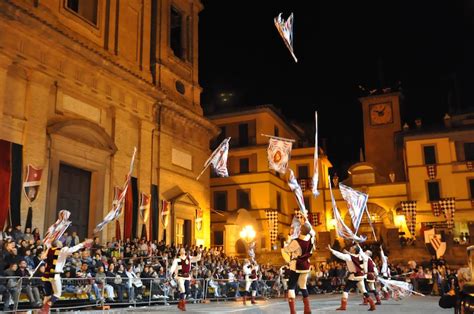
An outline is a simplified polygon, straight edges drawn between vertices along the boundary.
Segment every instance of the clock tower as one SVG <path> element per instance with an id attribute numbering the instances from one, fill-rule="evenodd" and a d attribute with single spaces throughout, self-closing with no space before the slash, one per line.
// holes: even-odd
<path id="1" fill-rule="evenodd" d="M 358 98 L 362 105 L 363 113 L 364 133 L 365 155 L 366 161 L 374 165 L 378 173 L 389 181 L 389 175 L 393 170 L 396 181 L 404 180 L 403 161 L 403 155 L 402 148 L 397 147 L 395 139 L 395 133 L 401 131 L 400 105 L 403 95 L 399 92 L 389 92 L 391 93 L 376 94 Z"/>

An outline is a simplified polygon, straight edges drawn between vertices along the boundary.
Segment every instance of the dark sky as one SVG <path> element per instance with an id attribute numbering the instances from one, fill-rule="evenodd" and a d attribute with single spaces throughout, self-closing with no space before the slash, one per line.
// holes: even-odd
<path id="1" fill-rule="evenodd" d="M 314 109 L 319 111 L 321 137 L 328 138 L 328 151 L 330 159 L 339 166 L 358 159 L 359 149 L 363 144 L 361 107 L 357 99 L 361 94 L 359 84 L 371 89 L 379 87 L 382 78 L 385 86 L 394 86 L 400 81 L 405 97 L 402 121 L 413 125 L 415 118 L 422 117 L 424 125 L 440 122 L 445 112 L 467 107 L 473 104 L 474 64 L 474 0 L 466 1 L 448 0 L 444 1 L 404 0 L 364 1 L 306 1 L 302 0 L 284 1 L 258 1 L 202 0 L 205 7 L 201 13 L 199 23 L 200 83 L 203 87 L 202 104 L 205 109 L 216 102 L 216 94 L 225 91 L 233 92 L 235 106 L 252 106 L 270 103 L 283 110 L 284 115 L 292 120 L 311 123 Z M 294 49 L 299 63 L 294 62 L 273 24 L 273 18 L 282 12 L 285 20 L 290 13 L 294 13 Z"/>

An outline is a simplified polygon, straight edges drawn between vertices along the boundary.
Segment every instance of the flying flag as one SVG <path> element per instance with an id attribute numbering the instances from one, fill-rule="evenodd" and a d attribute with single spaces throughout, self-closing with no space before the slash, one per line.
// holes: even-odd
<path id="1" fill-rule="evenodd" d="M 169 212 L 170 202 L 165 200 L 162 200 L 162 208 L 161 210 L 162 222 L 164 229 L 166 229 L 168 225 L 169 219 Z"/>
<path id="2" fill-rule="evenodd" d="M 269 144 L 267 151 L 267 155 L 269 164 L 269 168 L 274 170 L 282 174 L 285 174 L 288 166 L 288 162 L 290 158 L 292 146 L 292 141 L 280 138 L 270 137 Z"/>
<path id="3" fill-rule="evenodd" d="M 426 296 L 413 290 L 413 286 L 409 283 L 404 281 L 398 281 L 389 279 L 385 279 L 379 276 L 378 279 L 381 283 L 391 291 L 393 299 L 398 300 L 409 296 L 412 294 L 420 295 L 421 296 Z"/>
<path id="4" fill-rule="evenodd" d="M 27 168 L 27 172 L 25 180 L 23 184 L 23 189 L 25 196 L 29 202 L 29 206 L 25 226 L 25 230 L 32 227 L 32 204 L 36 199 L 38 195 L 39 191 L 40 183 L 43 169 L 36 168 L 30 164 L 29 164 Z"/>
<path id="5" fill-rule="evenodd" d="M 306 219 L 308 215 L 308 212 L 305 206 L 304 200 L 303 193 L 300 186 L 299 186 L 292 169 L 289 169 L 290 175 L 288 180 L 288 184 L 290 188 L 293 192 L 295 196 L 298 205 L 301 213 Z"/>
<path id="6" fill-rule="evenodd" d="M 147 237 L 145 238 L 150 239 L 149 216 L 150 218 L 150 196 L 145 193 L 141 192 L 140 197 L 140 204 L 139 208 L 140 214 L 141 217 L 143 222 L 142 229 L 142 237 Z"/>
<path id="7" fill-rule="evenodd" d="M 314 160 L 314 164 L 313 166 L 314 168 L 312 180 L 312 191 L 313 195 L 315 198 L 319 195 L 319 191 L 317 190 L 318 186 L 319 175 L 318 160 L 318 149 L 319 151 L 318 142 L 318 119 L 317 110 L 315 113 L 315 141 Z"/>
<path id="8" fill-rule="evenodd" d="M 43 242 L 46 248 L 50 248 L 55 240 L 59 239 L 63 234 L 72 222 L 68 220 L 71 214 L 68 210 L 60 210 L 57 221 L 54 224 L 49 227 L 44 237 Z"/>
<path id="9" fill-rule="evenodd" d="M 340 182 L 339 186 L 341 194 L 344 199 L 348 203 L 348 208 L 355 231 L 356 234 L 358 231 L 364 211 L 368 199 L 368 195 L 364 193 L 355 190 L 341 183 Z"/>
<path id="10" fill-rule="evenodd" d="M 294 53 L 293 48 L 293 22 L 294 18 L 292 12 L 291 14 L 286 21 L 281 17 L 282 13 L 281 13 L 276 17 L 274 18 L 274 22 L 277 29 L 285 44 L 289 50 L 295 61 L 296 62 L 298 61 Z"/>
<path id="11" fill-rule="evenodd" d="M 229 138 L 224 139 L 221 143 L 214 151 L 204 164 L 204 168 L 195 180 L 198 180 L 207 168 L 212 165 L 216 174 L 220 177 L 228 177 L 227 163 L 229 147 L 229 142 L 232 137 L 227 137 Z"/>
<path id="12" fill-rule="evenodd" d="M 363 236 L 357 236 L 344 222 L 341 216 L 338 208 L 333 194 L 331 185 L 329 185 L 333 210 L 334 217 L 336 221 L 336 230 L 338 235 L 343 238 L 357 242 L 364 242 L 367 238 Z M 330 182 L 330 178 L 329 176 L 329 180 Z"/>
<path id="13" fill-rule="evenodd" d="M 425 244 L 431 243 L 430 242 L 430 241 L 433 236 L 435 236 L 435 230 L 434 228 L 430 228 L 432 229 L 426 230 L 424 232 L 424 236 Z"/>
<path id="14" fill-rule="evenodd" d="M 133 154 L 131 159 L 129 171 L 127 175 L 121 191 L 116 201 L 112 203 L 112 208 L 109 212 L 104 218 L 102 222 L 98 224 L 94 230 L 94 233 L 100 232 L 107 224 L 117 219 L 121 215 L 123 207 L 124 207 L 125 199 L 131 178 L 132 173 L 137 150 L 136 146 L 134 148 Z"/>

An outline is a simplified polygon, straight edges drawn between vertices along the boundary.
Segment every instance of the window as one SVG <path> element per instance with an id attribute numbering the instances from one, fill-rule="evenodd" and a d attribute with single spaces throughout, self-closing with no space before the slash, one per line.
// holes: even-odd
<path id="1" fill-rule="evenodd" d="M 428 182 L 428 195 L 429 201 L 436 201 L 440 199 L 440 193 L 439 182 L 437 181 L 430 181 L 432 182 Z"/>
<path id="2" fill-rule="evenodd" d="M 214 245 L 216 246 L 220 246 L 224 245 L 223 232 L 224 231 L 214 231 Z"/>
<path id="3" fill-rule="evenodd" d="M 467 161 L 474 161 L 474 143 L 464 143 L 464 147 L 465 159 Z"/>
<path id="4" fill-rule="evenodd" d="M 424 155 L 424 161 L 426 165 L 436 164 L 436 157 L 435 150 L 435 146 L 425 146 L 423 147 Z"/>
<path id="5" fill-rule="evenodd" d="M 279 136 L 279 128 L 276 126 L 274 126 L 274 136 Z"/>
<path id="6" fill-rule="evenodd" d="M 240 173 L 249 173 L 249 158 L 241 158 L 240 160 L 239 158 L 240 169 Z"/>
<path id="7" fill-rule="evenodd" d="M 309 173 L 308 166 L 306 165 L 300 165 L 302 166 L 298 166 L 298 178 L 301 179 L 307 179 L 309 176 L 308 171 Z"/>
<path id="8" fill-rule="evenodd" d="M 304 202 L 305 206 L 308 211 L 312 211 L 309 209 L 311 209 L 310 204 L 310 198 L 307 196 L 304 197 Z"/>
<path id="9" fill-rule="evenodd" d="M 248 124 L 239 124 L 239 146 L 247 146 L 249 142 L 248 137 Z"/>
<path id="10" fill-rule="evenodd" d="M 185 53 L 183 37 L 183 17 L 182 13 L 178 11 L 175 7 L 171 7 L 170 22 L 170 47 L 174 53 L 175 56 L 181 59 L 185 59 Z"/>
<path id="11" fill-rule="evenodd" d="M 474 179 L 469 179 L 469 184 L 470 198 L 473 199 L 474 199 Z"/>
<path id="12" fill-rule="evenodd" d="M 226 137 L 226 126 L 221 126 L 220 129 L 221 131 L 216 139 L 212 142 L 211 149 L 213 150 L 217 148 L 222 142 Z"/>
<path id="13" fill-rule="evenodd" d="M 98 0 L 66 0 L 66 7 L 70 10 L 74 12 L 82 18 L 95 25 L 97 25 Z"/>
<path id="14" fill-rule="evenodd" d="M 237 190 L 237 207 L 240 208 L 250 209 L 250 190 Z"/>
<path id="15" fill-rule="evenodd" d="M 218 210 L 225 211 L 227 210 L 227 192 L 225 191 L 215 191 L 214 194 L 214 208 Z"/>
<path id="16" fill-rule="evenodd" d="M 281 192 L 277 191 L 276 194 L 277 205 L 275 206 L 277 206 L 277 210 L 280 211 L 282 210 L 282 205 Z"/>

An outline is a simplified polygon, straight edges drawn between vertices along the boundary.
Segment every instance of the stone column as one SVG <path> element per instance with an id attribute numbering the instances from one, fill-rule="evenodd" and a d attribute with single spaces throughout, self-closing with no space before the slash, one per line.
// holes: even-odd
<path id="1" fill-rule="evenodd" d="M 49 192 L 48 188 L 48 175 L 49 171 L 47 127 L 48 119 L 48 112 L 50 107 L 55 105 L 49 102 L 50 89 L 53 84 L 52 78 L 38 71 L 33 71 L 29 73 L 29 77 L 26 94 L 26 122 L 23 140 L 23 171 L 25 171 L 27 165 L 32 164 L 33 166 L 43 168 L 43 172 L 38 196 L 33 205 L 33 213 L 32 228 L 36 227 L 40 228 L 40 232 L 44 232 L 46 201 Z M 21 216 L 23 221 L 26 221 L 26 217 L 29 205 L 25 198 L 22 198 L 21 207 Z"/>
<path id="2" fill-rule="evenodd" d="M 146 120 L 142 120 L 140 127 L 140 145 L 139 156 L 140 162 L 138 179 L 139 193 L 143 192 L 151 196 L 151 188 L 152 170 L 152 132 L 154 128 L 154 124 Z M 143 221 L 141 217 L 139 218 L 140 223 L 138 227 L 138 235 L 141 236 L 141 233 Z M 146 227 L 148 233 L 149 231 L 150 225 L 148 224 Z M 153 219 L 158 219 L 157 217 L 153 217 Z M 151 210 L 151 203 L 150 205 L 150 212 Z"/>
<path id="3" fill-rule="evenodd" d="M 5 99 L 5 91 L 6 83 L 7 79 L 8 67 L 11 62 L 11 60 L 5 56 L 0 54 L 0 121 L 2 120 L 3 114 L 3 110 Z"/>

